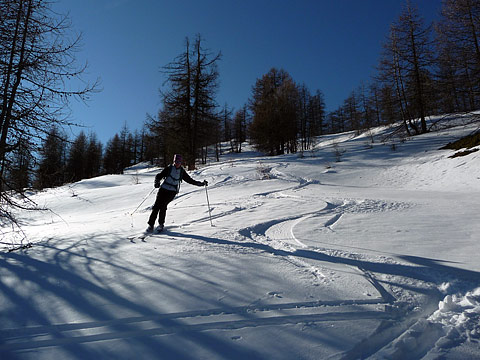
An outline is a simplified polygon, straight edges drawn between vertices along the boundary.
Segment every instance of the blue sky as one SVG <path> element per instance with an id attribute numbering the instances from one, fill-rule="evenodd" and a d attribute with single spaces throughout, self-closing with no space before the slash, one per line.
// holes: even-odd
<path id="1" fill-rule="evenodd" d="M 185 38 L 194 39 L 197 33 L 202 35 L 205 47 L 215 53 L 220 51 L 223 56 L 219 63 L 220 85 L 217 101 L 239 110 L 248 101 L 254 82 L 273 67 L 286 69 L 297 83 L 305 83 L 312 93 L 319 89 L 324 93 L 327 110 L 335 110 L 362 81 L 367 82 L 374 73 L 385 37 L 392 22 L 397 20 L 406 1 L 399 0 L 59 0 L 54 8 L 62 13 L 69 12 L 73 31 L 83 33 L 83 47 L 77 55 L 79 62 L 88 61 L 89 66 L 84 78 L 93 82 L 98 77 L 101 81 L 102 92 L 93 95 L 87 105 L 77 102 L 72 103 L 72 120 L 87 126 L 85 132 L 94 131 L 104 144 L 126 124 L 130 130 L 140 129 L 148 113 L 154 116 L 160 107 L 159 90 L 166 79 L 160 70 L 184 50 Z M 428 22 L 438 17 L 442 0 L 415 0 L 421 14 Z M 80 129 L 74 129 L 72 136 L 78 133 Z"/>

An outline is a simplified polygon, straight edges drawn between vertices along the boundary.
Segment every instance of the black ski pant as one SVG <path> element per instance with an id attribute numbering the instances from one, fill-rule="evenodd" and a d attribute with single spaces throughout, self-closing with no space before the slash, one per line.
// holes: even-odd
<path id="1" fill-rule="evenodd" d="M 177 192 L 160 188 L 157 194 L 156 200 L 153 206 L 151 214 L 147 223 L 153 227 L 155 225 L 155 221 L 158 214 L 158 221 L 160 225 L 164 225 L 166 214 L 168 204 L 175 198 Z"/>

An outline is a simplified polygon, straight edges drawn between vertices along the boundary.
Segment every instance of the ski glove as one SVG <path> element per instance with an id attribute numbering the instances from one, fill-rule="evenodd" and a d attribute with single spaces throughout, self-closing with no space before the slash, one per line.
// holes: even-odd
<path id="1" fill-rule="evenodd" d="M 203 183 L 204 186 L 208 186 L 208 181 L 206 180 L 204 180 Z"/>
<path id="2" fill-rule="evenodd" d="M 159 182 L 155 182 L 154 185 L 155 188 L 159 188 L 160 187 L 160 183 Z"/>

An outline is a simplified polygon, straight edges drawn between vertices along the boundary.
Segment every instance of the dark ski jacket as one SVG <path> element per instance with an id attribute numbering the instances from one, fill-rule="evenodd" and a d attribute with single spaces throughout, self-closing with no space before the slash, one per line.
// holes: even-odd
<path id="1" fill-rule="evenodd" d="M 156 175 L 154 184 L 155 188 L 159 188 L 162 185 L 162 187 L 169 191 L 174 191 L 171 188 L 175 188 L 178 194 L 180 187 L 180 182 L 185 181 L 190 184 L 198 186 L 203 186 L 204 184 L 203 182 L 197 181 L 191 178 L 182 166 L 179 168 L 180 172 L 179 178 L 175 178 L 172 176 L 172 172 L 176 167 L 172 164 L 163 169 L 160 173 Z M 160 185 L 160 180 L 165 179 L 163 183 Z"/>

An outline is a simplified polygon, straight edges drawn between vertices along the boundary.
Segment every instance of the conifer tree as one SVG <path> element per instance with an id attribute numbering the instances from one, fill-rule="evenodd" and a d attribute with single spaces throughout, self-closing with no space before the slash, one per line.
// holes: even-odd
<path id="1" fill-rule="evenodd" d="M 246 140 L 247 134 L 246 136 L 247 120 L 248 115 L 247 110 L 246 104 L 242 109 L 237 111 L 234 116 L 233 121 L 233 132 L 231 140 L 231 145 L 232 151 L 238 153 L 242 153 L 242 143 Z"/>
<path id="2" fill-rule="evenodd" d="M 209 138 L 211 128 L 219 126 L 220 120 L 215 110 L 217 106 L 215 99 L 218 83 L 217 63 L 221 57 L 220 53 L 214 55 L 202 47 L 203 39 L 198 34 L 192 47 L 188 38 L 185 42 L 185 50 L 171 63 L 164 67 L 167 78 L 168 89 L 162 93 L 163 109 L 159 114 L 156 126 L 163 131 L 163 142 L 165 157 L 170 158 L 175 153 L 182 153 L 189 168 L 193 168 L 202 148 L 205 143 L 215 143 L 215 137 Z"/>
<path id="3" fill-rule="evenodd" d="M 65 159 L 66 151 L 66 141 L 56 126 L 53 126 L 50 130 L 46 138 L 43 142 L 40 149 L 40 160 L 38 168 L 36 172 L 35 188 L 40 189 L 53 187 L 62 185 L 66 181 L 65 176 L 65 171 L 66 163 Z"/>
<path id="4" fill-rule="evenodd" d="M 286 71 L 273 68 L 260 79 L 257 80 L 252 92 L 252 98 L 250 102 L 250 106 L 253 114 L 253 120 L 250 128 L 251 140 L 259 150 L 263 151 L 271 155 L 283 154 L 287 152 L 296 152 L 297 143 L 297 116 L 298 90 L 296 85 L 290 76 Z"/>
<path id="5" fill-rule="evenodd" d="M 102 155 L 102 144 L 97 139 L 96 133 L 91 133 L 89 136 L 85 156 L 85 178 L 92 178 L 101 175 Z"/>
<path id="6" fill-rule="evenodd" d="M 414 134 L 427 133 L 426 114 L 432 111 L 432 105 L 429 101 L 427 82 L 433 65 L 433 45 L 431 41 L 430 28 L 425 26 L 423 18 L 419 16 L 417 8 L 408 1 L 397 22 L 392 24 L 389 36 L 384 46 L 384 52 L 380 64 L 380 81 L 391 86 L 395 89 L 397 106 L 404 122 L 406 131 L 409 135 L 413 129 Z M 418 124 L 416 119 L 420 119 Z"/>
<path id="7" fill-rule="evenodd" d="M 109 140 L 106 146 L 104 158 L 103 162 L 104 170 L 105 174 L 119 174 L 123 173 L 122 152 L 122 141 L 119 135 L 115 134 L 113 138 Z"/>
<path id="8" fill-rule="evenodd" d="M 87 138 L 84 132 L 82 130 L 70 147 L 69 154 L 67 162 L 67 167 L 68 181 L 75 182 L 86 178 L 87 171 L 86 167 L 87 163 L 86 159 L 87 147 Z"/>
<path id="9" fill-rule="evenodd" d="M 444 0 L 441 12 L 442 17 L 436 27 L 437 39 L 439 77 L 443 105 L 443 109 L 447 111 L 471 111 L 480 107 L 480 0 Z"/>

